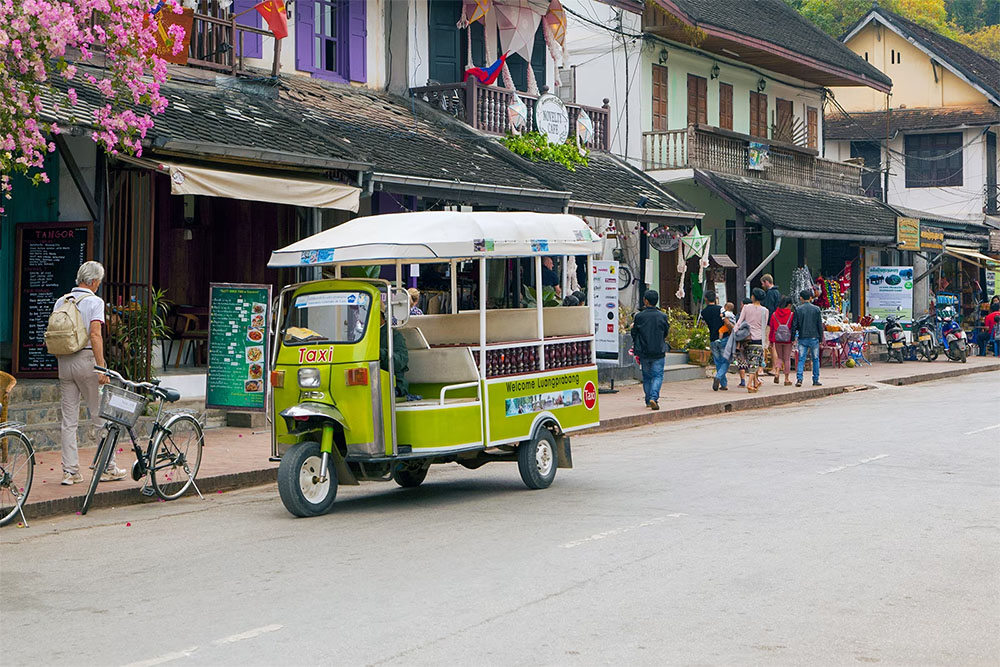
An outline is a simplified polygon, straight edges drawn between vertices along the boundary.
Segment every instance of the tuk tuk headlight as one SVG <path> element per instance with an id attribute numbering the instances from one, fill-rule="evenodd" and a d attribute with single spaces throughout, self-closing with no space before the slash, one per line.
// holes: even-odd
<path id="1" fill-rule="evenodd" d="M 315 368 L 300 368 L 298 371 L 298 383 L 301 388 L 316 388 L 320 386 L 321 382 L 319 369 Z"/>

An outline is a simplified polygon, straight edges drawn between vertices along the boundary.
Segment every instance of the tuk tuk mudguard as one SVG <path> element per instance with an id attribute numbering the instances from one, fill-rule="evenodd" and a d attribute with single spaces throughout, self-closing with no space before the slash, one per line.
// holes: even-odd
<path id="1" fill-rule="evenodd" d="M 312 402 L 303 402 L 281 411 L 280 416 L 284 417 L 289 424 L 288 435 L 298 437 L 300 442 L 305 440 L 304 436 L 319 432 L 320 451 L 329 453 L 333 466 L 336 471 L 339 485 L 359 485 L 359 481 L 350 470 L 336 441 L 338 430 L 343 444 L 343 432 L 350 430 L 346 419 L 335 406 Z M 303 429 L 292 429 L 293 419 L 305 417 L 310 420 Z"/>
<path id="2" fill-rule="evenodd" d="M 571 469 L 573 466 L 572 461 L 570 437 L 564 433 L 555 417 L 546 415 L 541 419 L 539 419 L 533 427 L 531 433 L 531 440 L 536 439 L 542 429 L 546 429 L 550 431 L 555 440 L 556 446 L 556 452 L 557 468 L 564 468 Z"/>

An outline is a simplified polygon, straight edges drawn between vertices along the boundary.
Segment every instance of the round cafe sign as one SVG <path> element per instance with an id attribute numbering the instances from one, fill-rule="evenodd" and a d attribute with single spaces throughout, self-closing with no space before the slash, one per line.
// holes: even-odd
<path id="1" fill-rule="evenodd" d="M 535 124 L 538 132 L 546 136 L 549 142 L 560 145 L 566 141 L 569 131 L 569 118 L 568 113 L 561 99 L 552 94 L 545 94 L 538 98 L 535 107 Z"/>

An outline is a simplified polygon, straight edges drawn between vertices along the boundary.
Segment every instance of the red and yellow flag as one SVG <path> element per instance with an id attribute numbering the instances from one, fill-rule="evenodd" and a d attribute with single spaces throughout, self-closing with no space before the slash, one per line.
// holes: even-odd
<path id="1" fill-rule="evenodd" d="M 276 39 L 281 39 L 288 36 L 288 24 L 285 4 L 283 0 L 265 0 L 254 7 L 262 16 Z"/>

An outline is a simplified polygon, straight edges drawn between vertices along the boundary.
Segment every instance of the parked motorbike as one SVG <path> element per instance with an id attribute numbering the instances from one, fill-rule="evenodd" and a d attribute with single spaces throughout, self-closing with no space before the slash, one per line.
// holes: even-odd
<path id="1" fill-rule="evenodd" d="M 900 363 L 904 362 L 904 351 L 906 346 L 906 342 L 903 328 L 897 316 L 890 315 L 886 317 L 886 322 L 884 331 L 886 343 L 888 348 L 888 361 L 894 360 Z"/>
<path id="2" fill-rule="evenodd" d="M 939 353 L 939 346 L 936 333 L 936 315 L 929 314 L 913 321 L 912 331 L 914 343 L 917 349 L 918 357 L 930 362 L 936 361 Z"/>
<path id="3" fill-rule="evenodd" d="M 965 363 L 967 362 L 968 343 L 966 333 L 960 326 L 954 313 L 951 309 L 946 309 L 941 318 L 941 338 L 944 351 L 948 359 Z"/>

